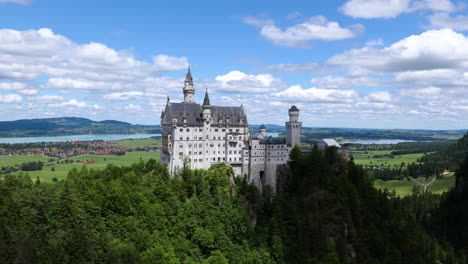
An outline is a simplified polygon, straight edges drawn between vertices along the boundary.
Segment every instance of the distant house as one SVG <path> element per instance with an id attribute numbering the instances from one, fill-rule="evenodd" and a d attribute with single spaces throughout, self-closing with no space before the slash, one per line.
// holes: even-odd
<path id="1" fill-rule="evenodd" d="M 335 146 L 333 147 L 341 148 L 341 145 L 334 139 L 323 139 L 317 143 L 318 147 L 318 148 L 323 150 L 324 149 L 328 147 Z"/>

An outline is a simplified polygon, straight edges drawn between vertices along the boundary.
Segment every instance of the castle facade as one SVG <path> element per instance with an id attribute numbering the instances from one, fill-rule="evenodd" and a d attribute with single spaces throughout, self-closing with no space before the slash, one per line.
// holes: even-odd
<path id="1" fill-rule="evenodd" d="M 179 103 L 171 102 L 168 97 L 165 109 L 161 113 L 162 146 L 160 158 L 160 162 L 167 165 L 171 175 L 187 167 L 193 169 L 208 169 L 211 165 L 222 163 L 232 167 L 235 174 L 239 176 L 246 176 L 260 189 L 268 185 L 275 191 L 278 165 L 286 164 L 289 158 L 289 152 L 296 145 L 300 145 L 300 133 L 302 124 L 299 120 L 299 109 L 293 105 L 289 110 L 289 120 L 286 124 L 287 132 L 287 137 L 272 137 L 267 135 L 266 128 L 263 124 L 257 133 L 250 133 L 246 114 L 242 105 L 237 107 L 211 105 L 207 90 L 202 105 L 193 101 L 195 89 L 191 72 L 189 67 L 185 80 L 183 89 L 184 101 Z"/>

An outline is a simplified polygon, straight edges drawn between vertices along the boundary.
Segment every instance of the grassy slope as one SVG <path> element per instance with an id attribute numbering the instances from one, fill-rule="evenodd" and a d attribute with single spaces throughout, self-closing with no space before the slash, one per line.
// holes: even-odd
<path id="1" fill-rule="evenodd" d="M 404 179 L 405 180 L 392 180 L 388 181 L 376 180 L 374 182 L 374 186 L 378 189 L 382 190 L 386 187 L 390 191 L 394 190 L 398 196 L 402 196 L 411 195 L 414 186 L 418 186 L 423 187 L 413 181 Z M 455 178 L 453 173 L 445 174 L 442 179 L 438 179 L 433 183 L 427 187 L 427 191 L 430 192 L 440 194 L 446 191 L 451 188 L 455 185 Z M 427 183 L 433 180 L 431 178 L 426 181 L 424 177 L 415 179 L 421 183 Z"/>
<path id="2" fill-rule="evenodd" d="M 115 141 L 112 141 L 115 145 L 123 147 L 136 148 L 148 146 L 151 147 L 160 147 L 161 145 L 161 139 L 159 138 L 144 138 L 142 139 L 127 139 Z"/>
<path id="3" fill-rule="evenodd" d="M 386 166 L 391 165 L 391 166 L 396 165 L 400 165 L 403 161 L 406 165 L 415 162 L 425 154 L 423 153 L 409 154 L 399 155 L 395 155 L 394 158 L 373 158 L 374 155 L 381 155 L 390 154 L 393 150 L 380 150 L 378 151 L 366 151 L 367 153 L 366 155 L 365 151 L 352 151 L 351 155 L 354 157 L 356 164 L 361 165 L 374 165 L 379 166 L 383 164 Z"/>
<path id="4" fill-rule="evenodd" d="M 108 155 L 85 155 L 72 157 L 68 158 L 75 161 L 80 160 L 96 160 L 96 163 L 90 164 L 86 164 L 87 169 L 101 169 L 105 168 L 109 164 L 113 164 L 117 166 L 130 166 L 131 164 L 139 162 L 140 158 L 145 162 L 151 158 L 159 160 L 159 152 L 151 152 L 137 151 L 135 152 L 127 152 L 124 156 Z M 64 179 L 67 175 L 69 171 L 73 168 L 81 169 L 83 165 L 75 162 L 71 164 L 57 164 L 49 166 L 44 166 L 43 170 L 37 171 L 27 172 L 31 178 L 36 179 L 38 176 L 40 180 L 44 182 L 52 182 L 52 180 L 55 176 L 58 180 Z M 31 156 L 31 158 L 37 158 L 32 161 L 38 160 L 41 156 Z M 54 167 L 56 171 L 52 171 L 52 167 Z M 0 157 L 2 161 L 4 157 Z"/>
<path id="5" fill-rule="evenodd" d="M 48 162 L 51 158 L 38 155 L 34 155 L 32 156 L 0 156 L 0 167 L 5 166 L 9 166 L 20 165 L 21 163 L 30 162 L 40 161 L 44 162 Z"/>

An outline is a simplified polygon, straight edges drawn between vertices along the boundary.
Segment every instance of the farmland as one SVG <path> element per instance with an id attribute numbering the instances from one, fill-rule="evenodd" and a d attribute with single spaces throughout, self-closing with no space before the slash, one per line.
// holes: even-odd
<path id="1" fill-rule="evenodd" d="M 394 180 L 384 181 L 379 179 L 374 181 L 374 186 L 378 189 L 383 190 L 386 188 L 391 193 L 394 189 L 397 196 L 404 196 L 411 195 L 415 186 L 423 190 L 423 188 L 421 184 L 427 184 L 431 182 L 433 178 L 426 179 L 423 177 L 415 179 L 415 180 L 421 183 L 419 184 L 412 180 L 407 179 L 401 180 Z M 453 173 L 447 173 L 444 177 L 440 179 L 436 179 L 433 183 L 427 186 L 427 192 L 435 193 L 440 194 L 452 188 L 455 184 L 455 178 Z"/>

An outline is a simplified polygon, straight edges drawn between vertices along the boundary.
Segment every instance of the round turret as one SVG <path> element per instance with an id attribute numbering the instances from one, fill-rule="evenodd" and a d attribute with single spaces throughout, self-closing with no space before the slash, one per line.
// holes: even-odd
<path id="1" fill-rule="evenodd" d="M 289 118 L 289 122 L 298 122 L 298 119 L 300 110 L 294 105 L 288 110 Z"/>

